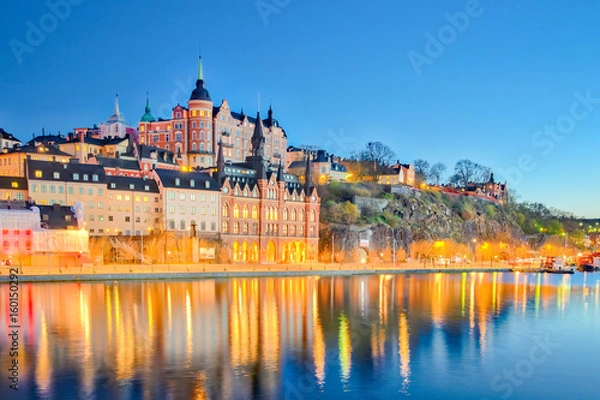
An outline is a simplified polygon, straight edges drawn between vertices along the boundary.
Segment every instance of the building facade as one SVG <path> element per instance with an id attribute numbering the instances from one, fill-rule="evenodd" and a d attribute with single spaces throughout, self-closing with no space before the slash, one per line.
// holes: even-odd
<path id="1" fill-rule="evenodd" d="M 221 213 L 221 226 L 222 240 L 229 260 L 233 262 L 278 263 L 299 263 L 318 260 L 318 249 L 320 200 L 311 178 L 311 162 L 307 160 L 305 170 L 308 178 L 303 185 L 298 176 L 285 173 L 282 165 L 272 163 L 272 158 L 264 155 L 266 141 L 259 113 L 252 137 L 252 155 L 247 157 L 244 163 L 225 162 L 224 147 L 219 149 L 217 166 L 214 170 L 221 187 L 222 204 Z"/>
<path id="2" fill-rule="evenodd" d="M 145 112 L 138 125 L 141 143 L 173 151 L 179 164 L 190 167 L 206 168 L 214 165 L 219 148 L 223 146 L 223 154 L 226 160 L 233 162 L 244 162 L 245 158 L 251 155 L 252 150 L 251 139 L 257 120 L 244 114 L 243 109 L 239 113 L 231 110 L 227 100 L 223 100 L 219 106 L 215 106 L 205 85 L 200 58 L 199 65 L 198 79 L 186 107 L 178 104 L 173 108 L 171 120 L 156 120 L 152 115 L 148 100 L 146 102 Z M 267 119 L 261 120 L 265 137 L 264 158 L 275 165 L 285 165 L 285 151 L 287 144 L 287 135 L 274 116 L 270 106 Z"/>

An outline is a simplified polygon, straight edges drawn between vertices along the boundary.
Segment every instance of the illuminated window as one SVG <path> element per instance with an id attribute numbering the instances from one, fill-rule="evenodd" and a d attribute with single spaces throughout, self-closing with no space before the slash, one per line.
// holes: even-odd
<path id="1" fill-rule="evenodd" d="M 240 210 L 239 211 L 239 207 L 236 203 L 236 205 L 234 205 L 233 213 L 233 217 L 235 218 L 239 218 Z"/>
<path id="2" fill-rule="evenodd" d="M 11 187 L 16 188 L 18 188 L 18 183 L 16 182 L 12 182 L 11 185 Z"/>
<path id="3" fill-rule="evenodd" d="M 247 205 L 244 205 L 242 215 L 243 218 L 248 218 L 249 210 Z"/>
<path id="4" fill-rule="evenodd" d="M 223 221 L 222 226 L 222 233 L 228 233 L 229 229 L 228 228 L 228 223 L 227 221 Z"/>
<path id="5" fill-rule="evenodd" d="M 229 216 L 229 212 L 228 205 L 225 203 L 224 202 L 222 209 L 222 215 L 223 217 L 227 217 Z"/>
<path id="6" fill-rule="evenodd" d="M 258 217 L 258 210 L 257 206 L 253 206 L 252 211 L 252 219 L 257 219 Z"/>
<path id="7" fill-rule="evenodd" d="M 41 178 L 42 176 L 42 172 L 41 170 L 37 170 L 36 172 L 35 170 L 35 177 L 37 178 Z"/>

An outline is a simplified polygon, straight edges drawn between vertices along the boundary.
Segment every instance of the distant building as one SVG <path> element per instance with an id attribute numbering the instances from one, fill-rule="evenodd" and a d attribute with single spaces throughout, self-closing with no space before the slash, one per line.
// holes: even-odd
<path id="1" fill-rule="evenodd" d="M 392 185 L 405 185 L 414 187 L 416 183 L 415 176 L 415 170 L 411 164 L 402 164 L 398 161 L 395 165 L 388 167 L 383 167 L 379 174 L 378 181 L 379 184 Z"/>
<path id="2" fill-rule="evenodd" d="M 165 149 L 173 152 L 179 165 L 194 168 L 205 168 L 214 166 L 219 147 L 223 147 L 223 153 L 226 160 L 233 162 L 243 162 L 252 150 L 251 137 L 257 120 L 244 114 L 243 109 L 238 113 L 231 110 L 227 100 L 223 100 L 219 106 L 214 105 L 209 92 L 206 88 L 200 59 L 196 87 L 192 92 L 187 107 L 179 104 L 173 107 L 171 119 L 155 119 L 151 112 L 149 101 L 146 100 L 145 111 L 138 124 L 140 136 L 140 143 Z M 280 164 L 285 165 L 285 151 L 287 144 L 287 135 L 274 116 L 270 106 L 267 118 L 261 121 L 264 128 L 265 140 L 264 150 L 265 158 L 275 165 Z"/>
<path id="3" fill-rule="evenodd" d="M 14 147 L 11 149 L 7 149 L 0 153 L 0 176 L 14 176 L 25 177 L 25 161 L 28 157 L 33 160 L 48 161 L 54 161 L 68 163 L 73 156 L 58 149 L 56 144 L 48 144 L 31 142 L 21 147 Z"/>
<path id="4" fill-rule="evenodd" d="M 303 183 L 305 179 L 305 174 L 306 158 L 311 157 L 311 168 L 312 184 L 319 184 L 323 185 L 333 181 L 345 181 L 348 177 L 348 172 L 345 166 L 338 162 L 335 157 L 324 150 L 313 151 L 304 151 L 304 157 L 291 162 L 288 167 L 288 172 L 299 176 Z M 299 158 L 298 152 L 288 149 L 288 154 L 294 153 L 293 158 Z"/>
<path id="5" fill-rule="evenodd" d="M 124 116 L 120 111 L 118 100 L 118 96 L 116 94 L 114 112 L 105 123 L 98 125 L 99 132 L 98 136 L 100 139 L 111 138 L 123 138 L 127 135 L 130 135 L 136 143 L 138 137 L 137 128 L 128 124 Z"/>
<path id="6" fill-rule="evenodd" d="M 21 141 L 15 137 L 11 134 L 7 132 L 2 128 L 0 128 L 0 151 L 7 149 L 7 150 L 21 145 Z"/>
<path id="7" fill-rule="evenodd" d="M 494 174 L 492 173 L 488 182 L 482 183 L 469 183 L 466 187 L 458 189 L 464 189 L 463 192 L 472 193 L 481 196 L 487 196 L 492 198 L 500 202 L 505 202 L 508 198 L 508 193 L 507 182 L 502 183 L 496 182 L 494 178 Z"/>

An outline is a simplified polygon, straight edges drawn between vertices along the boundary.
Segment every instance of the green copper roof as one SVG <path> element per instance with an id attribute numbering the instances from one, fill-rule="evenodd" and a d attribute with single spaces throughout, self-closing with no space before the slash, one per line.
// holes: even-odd
<path id="1" fill-rule="evenodd" d="M 198 65 L 198 80 L 203 80 L 203 76 L 202 59 L 200 55 Z"/>
<path id="2" fill-rule="evenodd" d="M 156 119 L 152 116 L 149 104 L 149 100 L 147 96 L 146 101 L 145 112 L 143 116 L 141 117 L 140 122 L 154 122 L 155 120 Z"/>

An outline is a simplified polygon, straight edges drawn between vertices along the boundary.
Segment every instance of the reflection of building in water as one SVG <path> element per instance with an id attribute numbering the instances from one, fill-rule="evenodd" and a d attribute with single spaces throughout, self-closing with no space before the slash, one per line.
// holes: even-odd
<path id="1" fill-rule="evenodd" d="M 401 312 L 397 322 L 399 323 L 398 330 L 398 342 L 400 361 L 400 375 L 402 379 L 402 386 L 403 392 L 408 393 L 408 386 L 410 382 L 410 337 L 407 319 L 405 312 Z"/>
<path id="2" fill-rule="evenodd" d="M 350 335 L 350 327 L 348 319 L 344 313 L 341 313 L 339 319 L 338 343 L 339 349 L 339 355 L 340 369 L 341 381 L 346 385 L 349 383 L 351 368 L 352 345 Z"/>

